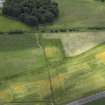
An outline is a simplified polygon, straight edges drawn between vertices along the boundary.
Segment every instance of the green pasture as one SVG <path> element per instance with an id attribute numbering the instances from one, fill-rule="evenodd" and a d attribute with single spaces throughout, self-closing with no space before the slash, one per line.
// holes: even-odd
<path id="1" fill-rule="evenodd" d="M 0 78 L 4 78 L 3 77 L 17 74 L 23 72 L 35 71 L 37 69 L 35 68 L 43 67 L 41 66 L 45 65 L 45 58 L 42 50 L 37 44 L 37 40 L 35 35 L 33 34 L 27 35 L 29 34 L 24 34 L 22 35 L 0 35 Z"/>
<path id="2" fill-rule="evenodd" d="M 20 30 L 24 31 L 28 31 L 32 30 L 32 28 L 22 23 L 17 21 L 4 16 L 3 17 L 0 13 L 0 32 L 5 32 L 16 31 Z"/>
<path id="3" fill-rule="evenodd" d="M 105 90 L 105 45 L 104 43 L 100 44 L 93 48 L 77 56 L 71 57 L 65 57 L 64 48 L 63 48 L 61 40 L 56 38 L 51 39 L 43 37 L 37 33 L 38 34 L 30 33 L 32 34 L 14 35 L 0 35 L 0 102 L 4 104 L 7 102 L 9 103 L 5 105 L 26 105 L 26 103 L 30 103 L 27 105 L 49 105 L 54 102 L 58 105 L 65 105 L 65 104 L 77 99 L 94 94 L 98 92 L 103 91 Z M 18 102 L 16 103 L 10 104 L 12 103 L 10 102 Z M 52 51 L 49 53 L 50 49 Z"/>
<path id="4" fill-rule="evenodd" d="M 64 0 L 66 1 L 62 0 L 54 0 L 59 3 L 60 13 L 60 15 L 57 21 L 52 25 L 49 27 L 48 25 L 48 30 L 49 28 L 54 29 L 60 29 L 58 28 L 66 29 L 64 28 L 69 29 L 71 27 L 84 27 L 82 28 L 89 27 L 104 27 L 105 25 L 105 13 L 104 15 L 105 9 L 105 3 L 100 2 L 97 0 Z"/>

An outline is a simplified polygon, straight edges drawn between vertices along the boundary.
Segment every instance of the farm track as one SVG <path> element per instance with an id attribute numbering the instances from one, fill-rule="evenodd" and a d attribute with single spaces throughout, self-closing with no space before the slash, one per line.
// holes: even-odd
<path id="1" fill-rule="evenodd" d="M 94 95 L 82 98 L 78 100 L 72 102 L 68 104 L 65 105 L 84 105 L 90 102 L 93 102 L 94 101 L 105 97 L 105 91 L 97 93 Z"/>

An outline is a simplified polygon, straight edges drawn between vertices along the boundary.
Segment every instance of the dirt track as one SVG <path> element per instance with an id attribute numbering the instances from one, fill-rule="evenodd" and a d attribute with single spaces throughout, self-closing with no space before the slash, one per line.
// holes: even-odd
<path id="1" fill-rule="evenodd" d="M 68 104 L 65 105 L 84 105 L 90 102 L 93 102 L 94 101 L 105 97 L 105 91 L 97 93 L 94 95 L 82 98 L 78 100 L 72 102 Z"/>

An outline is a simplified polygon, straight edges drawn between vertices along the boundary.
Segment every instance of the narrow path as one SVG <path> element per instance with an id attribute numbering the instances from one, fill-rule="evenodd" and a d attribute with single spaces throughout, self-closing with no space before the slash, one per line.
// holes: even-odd
<path id="1" fill-rule="evenodd" d="M 105 97 L 105 91 L 97 93 L 94 95 L 82 98 L 78 100 L 72 102 L 68 104 L 65 105 L 84 105 L 90 102 L 93 102 L 94 101 Z"/>

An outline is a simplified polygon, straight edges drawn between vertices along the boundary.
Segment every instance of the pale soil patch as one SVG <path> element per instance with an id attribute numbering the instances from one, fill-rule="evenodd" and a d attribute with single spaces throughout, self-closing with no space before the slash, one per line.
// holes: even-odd
<path id="1" fill-rule="evenodd" d="M 105 63 L 105 52 L 102 52 L 96 55 L 97 60 L 98 59 L 104 63 Z"/>
<path id="2" fill-rule="evenodd" d="M 46 47 L 45 50 L 46 56 L 49 58 L 53 58 L 59 51 L 59 49 L 55 47 Z"/>
<path id="3" fill-rule="evenodd" d="M 63 46 L 64 46 L 65 54 L 67 57 L 74 56 L 78 55 L 84 52 L 85 52 L 90 49 L 93 48 L 101 43 L 105 42 L 105 32 L 73 32 L 71 33 L 59 33 L 55 34 L 47 33 L 43 35 L 44 38 L 53 39 L 61 39 Z"/>
<path id="4" fill-rule="evenodd" d="M 50 47 L 46 47 L 45 50 L 46 57 L 50 59 L 50 60 L 53 59 L 58 60 L 62 58 L 62 55 L 60 49 L 55 46 L 48 46 Z"/>

